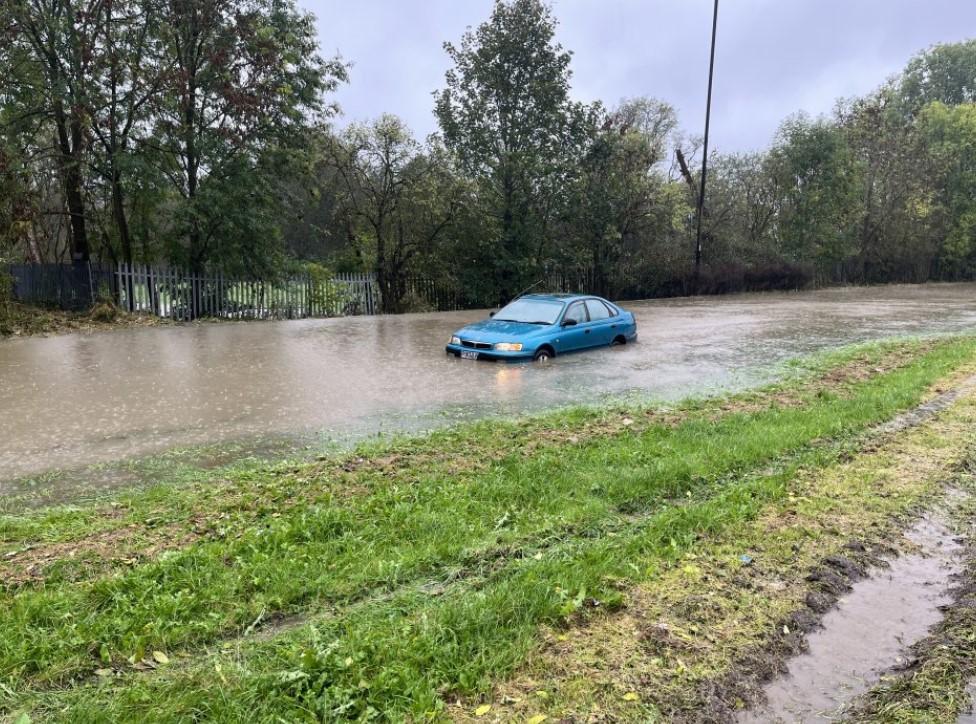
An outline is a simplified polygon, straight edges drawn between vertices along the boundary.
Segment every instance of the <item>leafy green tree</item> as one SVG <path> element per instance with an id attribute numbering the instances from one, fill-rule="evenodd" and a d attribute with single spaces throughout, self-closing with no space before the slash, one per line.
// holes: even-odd
<path id="1" fill-rule="evenodd" d="M 898 99 L 907 112 L 914 114 L 930 103 L 937 101 L 949 106 L 976 102 L 976 39 L 963 42 L 936 45 L 913 57 L 906 66 L 898 84 Z"/>
<path id="2" fill-rule="evenodd" d="M 930 262 L 938 250 L 929 232 L 925 200 L 932 186 L 925 153 L 914 123 L 901 113 L 895 92 L 889 85 L 875 93 L 850 101 L 840 108 L 838 122 L 860 171 L 860 216 L 854 227 L 856 252 L 860 281 L 871 282 L 888 280 L 923 281 L 930 275 Z"/>
<path id="3" fill-rule="evenodd" d="M 130 210 L 129 193 L 152 187 L 152 167 L 146 130 L 151 121 L 151 109 L 172 66 L 161 55 L 160 41 L 162 5 L 159 0 L 129 0 L 102 4 L 93 24 L 92 37 L 93 58 L 88 81 L 92 169 L 107 185 L 113 238 L 117 239 L 121 260 L 131 264 L 134 259 L 134 243 L 129 218 Z M 148 246 L 147 240 L 143 239 L 144 251 Z"/>
<path id="4" fill-rule="evenodd" d="M 351 125 L 332 145 L 330 157 L 342 190 L 340 201 L 342 212 L 349 215 L 358 228 L 357 239 L 364 243 L 367 258 L 371 260 L 382 297 L 383 312 L 390 313 L 404 311 L 408 274 L 418 258 L 432 256 L 436 244 L 451 226 L 461 197 L 461 186 L 456 182 L 446 154 L 435 142 L 424 145 L 417 142 L 400 119 L 386 114 L 370 125 Z"/>
<path id="5" fill-rule="evenodd" d="M 852 230 L 859 215 L 860 168 L 853 157 L 845 137 L 838 127 L 825 120 L 811 121 L 802 116 L 797 116 L 784 123 L 779 132 L 777 143 L 770 152 L 770 169 L 777 177 L 777 184 L 782 191 L 777 220 L 778 241 L 784 253 L 793 261 L 814 263 L 825 278 L 846 281 L 848 265 L 855 254 Z"/>
<path id="6" fill-rule="evenodd" d="M 670 137 L 677 127 L 676 115 L 669 105 L 653 99 L 640 98 L 624 102 L 611 113 L 601 113 L 593 128 L 592 137 L 579 162 L 579 171 L 571 186 L 570 199 L 566 211 L 576 264 L 590 270 L 592 277 L 592 292 L 613 297 L 629 281 L 623 259 L 640 255 L 642 241 L 659 235 L 663 225 L 669 225 L 671 215 L 664 189 L 667 178 L 660 167 L 666 156 Z"/>
<path id="7" fill-rule="evenodd" d="M 447 147 L 455 153 L 465 173 L 480 184 L 480 207 L 491 242 L 477 251 L 479 267 L 492 277 L 499 301 L 506 300 L 537 277 L 547 256 L 553 222 L 560 210 L 560 191 L 574 171 L 573 161 L 584 143 L 587 117 L 584 107 L 569 100 L 571 55 L 554 40 L 556 22 L 548 5 L 538 0 L 496 0 L 490 19 L 464 35 L 459 46 L 448 43 L 444 46 L 454 65 L 446 74 L 446 87 L 436 95 L 435 110 Z"/>
<path id="8" fill-rule="evenodd" d="M 0 260 L 8 260 L 16 247 L 27 248 L 29 244 L 30 220 L 33 212 L 28 184 L 29 180 L 24 160 L 16 148 L 0 133 Z"/>
<path id="9" fill-rule="evenodd" d="M 312 16 L 298 10 L 293 0 L 166 0 L 159 23 L 162 60 L 172 68 L 154 102 L 153 141 L 165 174 L 180 199 L 173 257 L 183 259 L 192 267 L 241 261 L 254 268 L 266 267 L 279 246 L 277 239 L 269 239 L 269 212 L 269 179 L 260 175 L 293 157 L 311 120 L 333 110 L 322 102 L 324 95 L 346 79 L 346 68 L 339 60 L 324 61 L 317 53 L 316 32 Z M 236 257 L 243 248 L 246 259 Z"/>
<path id="10" fill-rule="evenodd" d="M 705 230 L 710 241 L 709 261 L 727 264 L 756 265 L 775 263 L 782 260 L 779 246 L 774 237 L 782 193 L 780 176 L 770 169 L 769 156 L 761 153 L 717 155 L 710 166 L 709 201 L 711 212 L 705 221 Z"/>
<path id="11" fill-rule="evenodd" d="M 88 261 L 91 251 L 86 190 L 86 155 L 88 150 L 90 109 L 89 82 L 94 55 L 92 39 L 105 3 L 98 0 L 8 0 L 0 17 L 4 33 L 3 66 L 10 73 L 4 77 L 11 86 L 4 101 L 16 108 L 8 115 L 7 122 L 33 128 L 37 133 L 51 129 L 54 140 L 52 151 L 56 160 L 70 226 L 71 258 L 76 261 Z"/>
<path id="12" fill-rule="evenodd" d="M 939 256 L 940 272 L 950 278 L 971 278 L 976 271 L 976 105 L 968 103 L 950 107 L 936 100 L 924 108 L 920 115 L 920 126 L 927 140 L 927 146 L 933 162 L 933 173 L 938 184 L 932 211 L 940 226 L 944 240 Z"/>

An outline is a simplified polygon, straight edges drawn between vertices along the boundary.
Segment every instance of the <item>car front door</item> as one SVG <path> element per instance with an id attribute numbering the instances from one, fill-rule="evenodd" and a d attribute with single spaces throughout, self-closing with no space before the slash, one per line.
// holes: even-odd
<path id="1" fill-rule="evenodd" d="M 602 301 L 595 299 L 588 299 L 585 303 L 589 318 L 590 340 L 591 346 L 600 346 L 609 345 L 613 339 L 612 316 L 610 309 Z"/>
<path id="2" fill-rule="evenodd" d="M 563 316 L 562 327 L 559 337 L 559 346 L 562 351 L 571 351 L 581 349 L 589 346 L 590 331 L 589 326 L 589 320 L 585 305 L 581 300 L 570 304 Z M 575 319 L 575 324 L 566 324 Z"/>

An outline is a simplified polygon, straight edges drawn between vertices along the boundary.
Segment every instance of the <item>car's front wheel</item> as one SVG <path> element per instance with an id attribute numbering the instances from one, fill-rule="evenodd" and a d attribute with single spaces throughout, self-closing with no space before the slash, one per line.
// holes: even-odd
<path id="1" fill-rule="evenodd" d="M 542 347 L 536 351 L 534 355 L 533 360 L 537 362 L 545 362 L 549 360 L 554 356 L 553 352 L 550 348 L 546 347 Z"/>

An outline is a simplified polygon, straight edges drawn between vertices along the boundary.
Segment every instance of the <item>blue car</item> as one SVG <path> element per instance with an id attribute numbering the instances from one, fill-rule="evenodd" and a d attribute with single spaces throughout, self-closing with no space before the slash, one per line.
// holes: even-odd
<path id="1" fill-rule="evenodd" d="M 529 294 L 517 298 L 486 320 L 469 325 L 455 332 L 446 348 L 447 353 L 467 359 L 510 360 L 547 360 L 563 353 L 632 342 L 637 339 L 635 315 L 599 297 L 573 294 Z"/>

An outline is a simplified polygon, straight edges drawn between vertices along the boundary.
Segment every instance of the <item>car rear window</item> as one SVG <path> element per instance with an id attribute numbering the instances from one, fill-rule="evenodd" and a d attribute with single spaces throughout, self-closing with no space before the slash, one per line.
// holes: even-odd
<path id="1" fill-rule="evenodd" d="M 589 299 L 586 303 L 587 310 L 591 321 L 596 321 L 610 318 L 616 314 L 605 304 L 601 300 Z"/>

